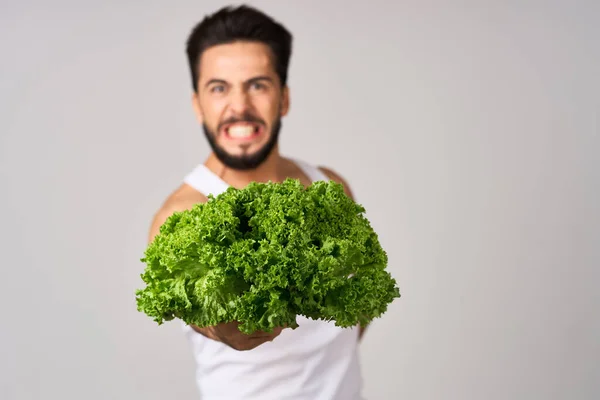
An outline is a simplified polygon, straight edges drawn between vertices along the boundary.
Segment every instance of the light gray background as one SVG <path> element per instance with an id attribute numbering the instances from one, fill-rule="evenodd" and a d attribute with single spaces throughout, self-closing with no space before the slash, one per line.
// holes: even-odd
<path id="1" fill-rule="evenodd" d="M 403 296 L 368 331 L 360 350 L 368 399 L 591 399 L 600 397 L 599 248 L 600 142 L 598 120 L 600 81 L 600 8 L 597 2 L 553 1 L 448 2 L 444 1 L 272 1 L 251 1 L 286 24 L 296 37 L 290 75 L 292 110 L 284 122 L 281 141 L 283 153 L 334 168 L 349 181 L 389 253 L 391 273 L 398 279 Z M 185 174 L 208 155 L 208 147 L 191 111 L 189 75 L 184 54 L 184 39 L 195 22 L 225 3 L 214 1 L 91 1 L 2 1 L 0 11 L 0 158 L 1 262 L 0 399 L 195 399 L 192 354 L 176 322 L 159 327 L 135 310 L 134 291 L 141 285 L 142 255 L 152 214 Z"/>

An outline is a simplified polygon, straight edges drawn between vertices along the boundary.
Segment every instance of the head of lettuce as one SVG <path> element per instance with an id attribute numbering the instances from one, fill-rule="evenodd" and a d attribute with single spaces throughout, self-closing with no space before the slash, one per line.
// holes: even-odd
<path id="1" fill-rule="evenodd" d="M 230 188 L 223 193 L 186 211 L 174 213 L 160 228 L 160 232 L 149 245 L 142 260 L 147 265 L 141 277 L 147 286 L 136 292 L 137 308 L 160 324 L 178 317 L 187 324 L 205 327 L 237 320 L 240 332 L 251 333 L 259 330 L 267 332 L 278 326 L 297 327 L 296 316 L 332 321 L 339 327 L 364 326 L 385 312 L 389 303 L 400 295 L 396 282 L 386 270 L 387 256 L 364 214 L 365 209 L 346 195 L 340 183 L 319 181 L 305 187 L 297 180 L 288 179 L 281 183 L 252 183 L 243 189 Z"/>

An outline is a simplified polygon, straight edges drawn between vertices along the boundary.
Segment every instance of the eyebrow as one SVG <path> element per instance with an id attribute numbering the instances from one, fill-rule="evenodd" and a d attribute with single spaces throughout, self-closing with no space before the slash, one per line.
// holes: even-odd
<path id="1" fill-rule="evenodd" d="M 272 83 L 273 79 L 271 77 L 267 76 L 259 76 L 251 78 L 244 82 L 244 84 L 249 84 L 261 81 L 267 81 Z M 204 86 L 205 86 L 205 88 L 213 84 L 227 84 L 227 81 L 223 80 L 224 79 L 213 78 L 208 81 Z"/>

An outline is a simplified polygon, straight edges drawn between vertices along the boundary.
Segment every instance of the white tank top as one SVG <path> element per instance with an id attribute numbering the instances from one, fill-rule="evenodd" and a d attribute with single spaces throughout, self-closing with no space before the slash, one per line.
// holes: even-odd
<path id="1" fill-rule="evenodd" d="M 202 400 L 361 400 L 362 379 L 358 357 L 358 328 L 338 328 L 332 322 L 316 321 L 298 315 L 297 320 L 299 327 L 294 330 L 286 329 L 275 339 L 249 351 L 237 351 L 219 342 L 209 339 L 183 324 L 183 329 L 190 342 L 196 364 L 196 381 Z M 185 177 L 184 182 L 205 195 L 212 194 L 216 196 L 226 190 L 230 186 L 201 163 Z M 299 160 L 293 160 L 312 181 L 329 180 L 319 169 Z"/>

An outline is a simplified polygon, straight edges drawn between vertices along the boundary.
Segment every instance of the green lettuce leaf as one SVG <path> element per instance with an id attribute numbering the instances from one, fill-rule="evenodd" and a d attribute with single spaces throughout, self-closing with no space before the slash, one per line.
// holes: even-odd
<path id="1" fill-rule="evenodd" d="M 147 286 L 136 291 L 137 308 L 159 324 L 177 318 L 189 324 L 204 327 L 238 320 L 240 332 L 250 333 L 259 330 L 270 332 L 277 326 L 297 327 L 296 317 L 300 314 L 309 318 L 330 321 L 341 327 L 364 325 L 385 313 L 389 304 L 400 295 L 396 282 L 386 270 L 388 258 L 364 213 L 365 209 L 346 195 L 340 183 L 319 181 L 305 187 L 297 180 L 288 179 L 281 183 L 252 183 L 243 189 L 230 188 L 218 196 L 209 196 L 208 202 L 196 204 L 191 210 L 174 213 L 161 227 L 159 233 L 148 246 L 142 259 L 146 267 L 141 277 Z"/>

